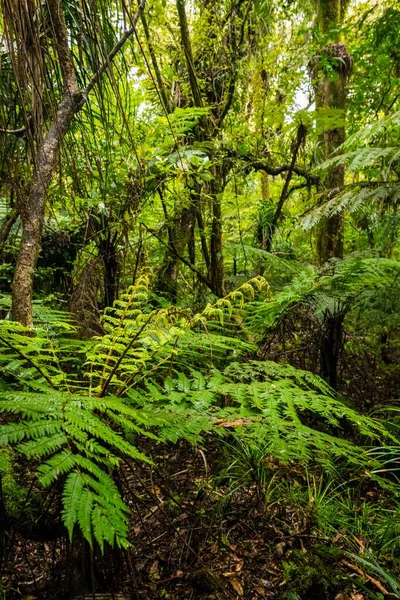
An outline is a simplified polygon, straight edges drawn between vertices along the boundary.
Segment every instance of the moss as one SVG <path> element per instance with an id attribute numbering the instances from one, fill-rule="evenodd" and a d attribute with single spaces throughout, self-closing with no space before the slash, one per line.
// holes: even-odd
<path id="1" fill-rule="evenodd" d="M 207 569 L 203 568 L 195 571 L 190 575 L 190 580 L 195 591 L 200 595 L 207 595 L 212 594 L 216 592 L 222 588 L 222 584 L 221 580 L 218 575 Z"/>
<path id="2" fill-rule="evenodd" d="M 330 597 L 334 597 L 340 589 L 341 579 L 338 564 L 341 558 L 341 551 L 337 548 L 317 546 L 304 554 L 298 551 L 294 551 L 289 560 L 283 563 L 286 586 L 286 591 L 281 597 L 282 599 L 289 600 L 296 597 L 302 600 L 324 600 Z"/>
<path id="3" fill-rule="evenodd" d="M 42 510 L 42 500 L 41 493 L 36 489 L 31 489 L 29 496 L 27 488 L 19 483 L 20 480 L 24 480 L 24 474 L 19 471 L 15 458 L 12 452 L 5 450 L 0 453 L 0 484 L 2 503 L 2 507 L 4 511 L 3 517 L 9 524 L 18 521 L 19 528 L 25 526 L 28 532 L 37 520 Z"/>
<path id="4" fill-rule="evenodd" d="M 172 519 L 177 517 L 182 513 L 182 509 L 180 505 L 181 500 L 179 495 L 175 495 L 170 498 L 167 499 L 164 504 L 164 509 L 169 517 L 170 518 Z"/>
<path id="5" fill-rule="evenodd" d="M 26 497 L 26 489 L 17 483 L 12 474 L 7 474 L 2 476 L 2 487 L 4 506 L 8 518 L 14 519 L 18 517 Z"/>

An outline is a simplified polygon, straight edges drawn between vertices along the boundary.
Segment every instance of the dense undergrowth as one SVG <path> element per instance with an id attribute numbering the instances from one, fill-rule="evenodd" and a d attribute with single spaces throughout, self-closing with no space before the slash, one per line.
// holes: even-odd
<path id="1" fill-rule="evenodd" d="M 400 136 L 400 0 L 139 0 L 0 0 L 0 600 L 163 599 L 400 600 L 400 268 L 399 264 Z"/>
<path id="2" fill-rule="evenodd" d="M 116 573 L 103 567 L 80 585 L 116 589 L 125 579 L 122 556 L 136 555 L 149 531 L 133 523 L 147 519 L 139 505 L 143 502 L 159 515 L 154 529 L 162 537 L 170 531 L 187 558 L 161 568 L 158 555 L 138 579 L 150 595 L 161 593 L 159 581 L 180 579 L 177 592 L 166 586 L 163 595 L 180 595 L 189 586 L 198 594 L 252 596 L 256 587 L 261 597 L 304 598 L 353 597 L 361 589 L 371 598 L 378 598 L 383 589 L 397 597 L 395 560 L 400 550 L 397 468 L 398 440 L 397 409 L 395 403 L 367 415 L 310 370 L 301 370 L 281 360 L 267 360 L 274 343 L 293 344 L 294 330 L 285 341 L 281 331 L 284 320 L 305 309 L 325 330 L 336 316 L 355 323 L 360 306 L 374 321 L 379 310 L 376 299 L 392 286 L 399 270 L 396 262 L 355 257 L 332 267 L 332 273 L 319 274 L 312 268 L 301 269 L 295 278 L 273 295 L 265 279 L 257 277 L 198 313 L 171 305 L 159 309 L 146 273 L 102 316 L 103 335 L 82 341 L 69 315 L 38 306 L 37 323 L 33 331 L 6 319 L 0 325 L 2 375 L 0 399 L 1 420 L 2 558 L 6 575 L 7 598 L 17 597 L 24 587 L 9 567 L 17 546 L 54 538 L 53 567 L 78 551 L 106 565 L 113 547 L 123 553 L 113 562 Z M 219 563 L 221 551 L 241 565 L 240 544 L 230 539 L 232 518 L 267 542 L 270 572 L 262 584 L 247 571 Z M 182 490 L 174 491 L 175 477 L 180 486 L 180 471 L 170 472 L 165 458 L 176 453 L 188 476 Z M 63 589 L 75 589 L 77 567 L 63 577 Z M 258 541 L 252 540 L 250 557 L 259 555 Z M 190 519 L 188 530 L 178 523 Z"/>

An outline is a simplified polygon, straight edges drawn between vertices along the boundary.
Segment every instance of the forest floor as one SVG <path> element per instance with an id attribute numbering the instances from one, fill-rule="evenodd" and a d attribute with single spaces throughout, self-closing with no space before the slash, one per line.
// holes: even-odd
<path id="1" fill-rule="evenodd" d="M 316 528 L 312 497 L 308 511 L 293 507 L 287 499 L 268 500 L 268 491 L 276 480 L 289 481 L 295 486 L 304 484 L 304 471 L 296 466 L 286 467 L 271 459 L 266 465 L 270 483 L 262 493 L 258 484 L 244 481 L 246 474 L 233 480 L 224 473 L 224 454 L 214 440 L 208 440 L 203 448 L 190 446 L 186 443 L 167 446 L 157 445 L 144 448 L 157 466 L 152 466 L 126 463 L 120 473 L 120 483 L 132 512 L 131 540 L 132 547 L 122 555 L 110 552 L 102 559 L 94 556 L 84 579 L 96 578 L 98 592 L 113 586 L 127 598 L 146 600 L 169 598 L 175 600 L 196 598 L 223 599 L 297 598 L 303 600 L 366 600 L 370 597 L 357 586 L 360 579 L 376 593 L 382 590 L 378 581 L 363 573 L 357 565 L 344 560 L 340 552 L 345 536 L 339 532 L 333 540 L 319 536 Z M 15 533 L 7 540 L 11 546 L 3 578 L 8 600 L 19 598 L 53 600 L 74 596 L 79 588 L 79 578 L 75 573 L 83 568 L 80 552 L 72 549 L 63 536 L 53 540 L 27 540 Z M 65 594 L 71 577 L 75 587 Z M 93 598 L 92 593 L 86 593 L 86 598 Z"/>

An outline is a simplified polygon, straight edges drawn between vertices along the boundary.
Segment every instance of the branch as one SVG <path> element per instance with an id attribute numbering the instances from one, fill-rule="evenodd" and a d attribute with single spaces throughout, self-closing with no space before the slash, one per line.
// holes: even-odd
<path id="1" fill-rule="evenodd" d="M 194 66 L 193 55 L 190 36 L 185 7 L 185 0 L 176 0 L 178 14 L 180 27 L 181 41 L 185 56 L 191 90 L 193 98 L 194 104 L 197 107 L 202 107 L 203 105 L 201 94 Z"/>
<path id="2" fill-rule="evenodd" d="M 14 135 L 19 137 L 24 135 L 27 130 L 27 127 L 25 126 L 18 129 L 4 129 L 0 128 L 0 132 L 1 134 Z"/>
<path id="3" fill-rule="evenodd" d="M 210 283 L 207 278 L 186 259 L 179 254 L 172 243 L 167 244 L 152 230 L 143 223 L 142 224 L 146 230 L 171 252 L 186 266 L 194 273 L 195 273 L 201 282 L 203 283 L 214 293 Z"/>
<path id="4" fill-rule="evenodd" d="M 268 174 L 275 177 L 283 173 L 291 171 L 295 174 L 305 178 L 310 185 L 318 185 L 320 178 L 310 174 L 310 172 L 295 165 L 292 169 L 290 164 L 286 164 L 275 167 L 261 160 L 256 159 L 250 155 L 242 155 L 231 149 L 227 151 L 227 157 L 239 159 L 248 164 L 248 170 L 263 171 Z"/>
<path id="5" fill-rule="evenodd" d="M 164 109 L 168 114 L 170 111 L 170 103 L 167 96 L 166 90 L 156 56 L 153 45 L 151 41 L 151 37 L 147 21 L 143 10 L 141 16 L 141 20 L 147 44 L 155 75 L 162 103 L 164 104 Z"/>
<path id="6" fill-rule="evenodd" d="M 51 32 L 54 39 L 58 57 L 63 80 L 63 95 L 70 94 L 73 98 L 78 92 L 78 87 L 72 53 L 68 41 L 68 33 L 64 14 L 61 3 L 57 0 L 47 0 L 47 5 L 51 23 Z"/>
<path id="7" fill-rule="evenodd" d="M 272 220 L 269 233 L 267 240 L 266 250 L 270 251 L 274 234 L 281 216 L 284 204 L 288 196 L 289 187 L 295 167 L 297 159 L 297 157 L 300 147 L 305 139 L 306 133 L 306 129 L 304 125 L 300 124 L 297 131 L 297 137 L 291 161 L 286 179 Z"/>
<path id="8" fill-rule="evenodd" d="M 238 45 L 234 49 L 234 62 L 232 70 L 227 94 L 227 98 L 220 117 L 218 121 L 218 128 L 221 127 L 223 122 L 231 107 L 233 100 L 236 87 L 237 73 L 237 66 L 239 55 L 240 49 L 242 45 L 244 40 L 244 36 L 245 26 L 249 16 L 252 5 L 252 0 L 249 0 L 243 20 L 241 26 L 240 40 Z M 232 14 L 237 14 L 239 8 L 243 1 L 241 0 Z"/>

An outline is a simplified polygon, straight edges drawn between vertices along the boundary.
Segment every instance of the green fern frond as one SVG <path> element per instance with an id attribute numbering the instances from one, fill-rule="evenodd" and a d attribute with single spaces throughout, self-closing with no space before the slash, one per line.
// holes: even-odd
<path id="1" fill-rule="evenodd" d="M 62 450 L 48 459 L 38 467 L 38 477 L 39 481 L 44 487 L 48 486 L 58 479 L 59 479 L 60 475 L 64 475 L 73 469 L 75 465 L 75 456 L 68 450 Z"/>

